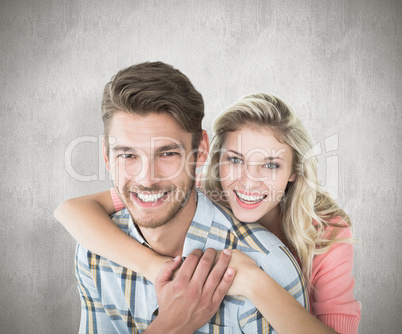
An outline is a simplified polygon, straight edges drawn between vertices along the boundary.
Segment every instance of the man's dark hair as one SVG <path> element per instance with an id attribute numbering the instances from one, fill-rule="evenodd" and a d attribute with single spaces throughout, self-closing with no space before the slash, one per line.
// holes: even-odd
<path id="1" fill-rule="evenodd" d="M 202 96 L 194 87 L 187 76 L 171 66 L 162 62 L 144 62 L 119 71 L 105 87 L 103 96 L 102 107 L 102 118 L 104 125 L 104 134 L 108 152 L 109 150 L 109 144 L 108 137 L 113 114 L 116 112 L 123 112 L 141 115 L 146 115 L 152 113 L 166 113 L 170 115 L 181 125 L 183 129 L 192 134 L 192 150 L 197 148 L 202 139 L 202 120 L 204 116 L 204 104 Z"/>

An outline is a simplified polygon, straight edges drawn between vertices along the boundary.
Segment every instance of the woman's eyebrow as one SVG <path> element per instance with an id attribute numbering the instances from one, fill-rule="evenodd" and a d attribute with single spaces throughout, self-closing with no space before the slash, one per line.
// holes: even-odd
<path id="1" fill-rule="evenodd" d="M 266 158 L 264 159 L 269 160 L 274 160 L 276 159 L 285 160 L 284 158 L 280 156 L 282 154 L 286 152 L 286 149 L 280 148 L 282 149 L 277 150 L 276 148 L 275 150 L 273 149 L 271 150 L 271 154 L 268 153 Z"/>
<path id="2" fill-rule="evenodd" d="M 234 150 L 230 149 L 225 151 L 227 152 L 231 152 L 239 156 L 243 157 L 244 156 L 240 153 Z"/>
<path id="3" fill-rule="evenodd" d="M 274 159 L 284 160 L 284 158 L 283 158 L 278 155 L 279 156 L 266 156 L 264 159 L 264 160 L 269 161 L 276 160 Z M 236 151 L 231 149 L 227 149 L 226 152 L 230 152 L 235 154 L 241 157 L 243 157 L 243 154 L 240 153 Z M 280 153 L 282 153 L 281 151 Z"/>
<path id="4" fill-rule="evenodd" d="M 269 156 L 264 159 L 267 161 L 269 161 L 277 159 L 284 160 L 282 157 L 278 156 L 273 157 Z"/>

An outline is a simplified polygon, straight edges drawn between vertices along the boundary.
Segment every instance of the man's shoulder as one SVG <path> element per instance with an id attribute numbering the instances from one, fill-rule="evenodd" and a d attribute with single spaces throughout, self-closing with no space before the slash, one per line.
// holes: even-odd
<path id="1" fill-rule="evenodd" d="M 261 225 L 257 223 L 245 223 L 238 220 L 229 209 L 214 203 L 214 220 L 209 237 L 210 241 L 207 243 L 211 245 L 220 238 L 220 242 L 225 242 L 225 248 L 236 249 L 240 250 L 255 260 L 259 267 L 269 274 L 277 282 L 288 290 L 292 290 L 292 295 L 297 299 L 305 306 L 308 302 L 300 268 L 289 250 L 274 234 L 270 232 Z"/>
<path id="2" fill-rule="evenodd" d="M 239 247 L 235 247 L 241 249 L 245 247 L 264 253 L 269 253 L 274 248 L 281 247 L 285 245 L 272 233 L 257 222 L 249 223 L 245 223 L 238 220 L 234 215 L 230 209 L 213 202 L 214 211 L 214 215 L 212 227 L 223 230 L 226 229 L 229 234 L 231 239 L 235 239 Z"/>
<path id="3" fill-rule="evenodd" d="M 116 212 L 112 215 L 110 216 L 113 222 L 122 230 L 128 234 L 130 222 L 130 215 L 127 209 L 125 208 L 124 208 L 121 210 Z"/>
<path id="4" fill-rule="evenodd" d="M 90 264 L 95 265 L 99 265 L 99 263 L 104 263 L 108 262 L 112 263 L 112 262 L 92 252 L 85 247 L 81 244 L 77 242 L 76 251 L 76 264 L 80 269 L 85 268 L 84 264 L 86 265 Z M 117 212 L 110 216 L 113 222 L 124 232 L 128 234 L 130 227 L 130 215 L 127 209 L 123 207 L 123 209 Z M 113 263 L 113 266 L 118 264 Z"/>

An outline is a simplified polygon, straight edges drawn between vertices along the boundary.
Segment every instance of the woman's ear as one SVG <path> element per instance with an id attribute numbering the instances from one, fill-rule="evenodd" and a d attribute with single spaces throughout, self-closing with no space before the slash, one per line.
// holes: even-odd
<path id="1" fill-rule="evenodd" d="M 298 174 L 294 173 L 292 174 L 291 174 L 288 180 L 288 182 L 294 182 L 296 180 L 297 176 L 297 175 Z"/>
<path id="2" fill-rule="evenodd" d="M 208 157 L 209 151 L 209 140 L 207 132 L 204 130 L 203 129 L 202 134 L 203 137 L 199 145 L 198 149 L 197 158 L 197 162 L 196 166 L 197 168 L 203 166 L 206 161 Z"/>

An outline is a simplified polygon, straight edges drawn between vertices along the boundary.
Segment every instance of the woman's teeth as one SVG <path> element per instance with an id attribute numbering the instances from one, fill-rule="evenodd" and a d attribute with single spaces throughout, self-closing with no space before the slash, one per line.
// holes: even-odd
<path id="1" fill-rule="evenodd" d="M 239 199 L 243 202 L 247 204 L 252 204 L 257 203 L 263 200 L 266 196 L 267 195 L 262 195 L 258 196 L 248 195 L 242 194 L 236 191 L 235 192 L 236 194 Z"/>

